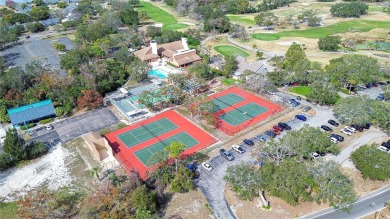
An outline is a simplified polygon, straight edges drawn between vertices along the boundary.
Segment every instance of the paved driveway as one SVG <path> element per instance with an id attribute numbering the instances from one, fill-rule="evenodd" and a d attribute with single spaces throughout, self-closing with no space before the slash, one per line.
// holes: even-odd
<path id="1" fill-rule="evenodd" d="M 98 109 L 84 113 L 84 114 L 65 119 L 58 122 L 52 124 L 54 128 L 52 131 L 47 131 L 43 128 L 39 128 L 32 131 L 32 140 L 37 141 L 48 142 L 51 140 L 56 140 L 58 139 L 64 142 L 71 140 L 89 132 L 94 131 L 98 131 L 105 128 L 118 123 L 119 119 L 105 106 L 104 108 Z"/>

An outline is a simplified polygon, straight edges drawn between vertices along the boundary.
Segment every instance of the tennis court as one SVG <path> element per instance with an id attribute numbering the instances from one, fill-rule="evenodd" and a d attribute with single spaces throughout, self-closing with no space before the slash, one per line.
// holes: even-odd
<path id="1" fill-rule="evenodd" d="M 212 95 L 210 97 L 215 103 L 217 109 L 214 113 L 215 118 L 217 122 L 215 127 L 219 129 L 229 135 L 233 135 L 238 132 L 243 130 L 263 120 L 280 112 L 284 108 L 268 100 L 262 98 L 254 94 L 236 87 L 232 87 L 228 89 Z"/>
<path id="2" fill-rule="evenodd" d="M 250 103 L 243 106 L 228 112 L 219 116 L 219 118 L 223 120 L 233 126 L 235 126 L 253 118 L 267 111 L 267 109 L 255 103 Z"/>
<path id="3" fill-rule="evenodd" d="M 171 122 L 171 121 L 166 118 L 163 118 L 159 120 L 145 125 L 140 124 L 142 125 L 140 127 L 120 135 L 118 135 L 118 138 L 129 148 L 140 143 L 167 132 L 177 128 L 177 126 Z"/>
<path id="4" fill-rule="evenodd" d="M 215 109 L 214 112 L 224 109 L 232 105 L 236 104 L 245 100 L 246 99 L 234 93 L 230 93 L 220 97 L 216 97 L 213 101 L 215 105 Z"/>
<path id="5" fill-rule="evenodd" d="M 157 163 L 157 161 L 152 159 L 151 160 L 152 156 L 158 152 L 162 152 L 163 151 L 165 147 L 169 146 L 172 142 L 182 142 L 186 147 L 186 149 L 190 148 L 195 145 L 199 143 L 198 141 L 193 138 L 188 134 L 185 132 L 180 132 L 180 133 L 166 139 L 160 141 L 150 146 L 135 152 L 135 154 L 141 161 L 144 165 L 149 167 Z"/>
<path id="6" fill-rule="evenodd" d="M 181 158 L 188 157 L 205 148 L 217 142 L 218 140 L 174 110 L 168 110 L 146 119 L 142 121 L 104 135 L 112 149 L 115 157 L 128 174 L 134 174 L 135 171 L 141 179 L 146 179 L 150 176 L 149 173 L 158 168 L 153 155 L 160 151 L 163 151 L 165 147 L 176 141 L 184 143 L 186 147 L 185 151 L 179 155 Z"/>

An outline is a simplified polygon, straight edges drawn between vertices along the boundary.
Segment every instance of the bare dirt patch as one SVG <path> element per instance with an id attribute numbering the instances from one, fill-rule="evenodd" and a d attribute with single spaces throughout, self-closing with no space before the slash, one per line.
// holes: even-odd
<path id="1" fill-rule="evenodd" d="M 166 209 L 166 212 L 164 218 L 168 218 L 172 219 L 176 218 L 196 219 L 202 218 L 212 218 L 211 213 L 207 207 L 206 208 L 207 201 L 201 191 L 199 189 L 185 193 L 175 193 L 173 196 Z"/>

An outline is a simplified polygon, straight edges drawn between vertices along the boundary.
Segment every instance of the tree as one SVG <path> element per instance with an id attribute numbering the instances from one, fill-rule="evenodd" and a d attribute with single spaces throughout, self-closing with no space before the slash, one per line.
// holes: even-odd
<path id="1" fill-rule="evenodd" d="M 322 80 L 315 80 L 309 86 L 310 90 L 309 94 L 306 97 L 309 99 L 322 105 L 331 105 L 335 104 L 340 97 L 339 98 L 338 92 L 338 88 L 334 85 L 326 81 Z"/>
<path id="2" fill-rule="evenodd" d="M 367 56 L 361 55 L 345 55 L 340 58 L 334 59 L 330 61 L 330 64 L 325 67 L 325 70 L 328 75 L 327 76 L 333 84 L 340 86 L 348 87 L 351 90 L 354 85 L 359 84 L 365 84 L 370 83 L 377 80 L 381 77 L 381 73 L 379 70 L 378 61 L 375 59 Z"/>
<path id="3" fill-rule="evenodd" d="M 65 8 L 69 5 L 65 2 L 58 2 L 57 5 L 58 8 Z"/>
<path id="4" fill-rule="evenodd" d="M 155 38 L 156 37 L 161 36 L 161 27 L 149 26 L 147 26 L 146 29 L 146 35 L 151 38 Z"/>
<path id="5" fill-rule="evenodd" d="M 232 38 L 238 38 L 242 40 L 247 40 L 249 36 L 249 35 L 246 31 L 244 27 L 238 24 L 234 24 L 230 27 L 229 34 Z"/>
<path id="6" fill-rule="evenodd" d="M 91 176 L 97 176 L 95 177 L 99 180 L 101 180 L 99 174 L 101 171 L 101 167 L 97 166 L 95 167 L 93 167 L 89 172 Z"/>
<path id="7" fill-rule="evenodd" d="M 186 147 L 183 142 L 174 141 L 168 146 L 164 148 L 164 150 L 169 152 L 169 157 L 174 159 L 175 161 L 176 169 L 176 173 L 178 170 L 178 160 L 180 156 L 180 155 L 186 148 Z"/>
<path id="8" fill-rule="evenodd" d="M 309 168 L 313 175 L 313 179 L 318 186 L 319 187 L 314 195 L 314 199 L 319 203 L 326 202 L 336 209 L 340 209 L 347 210 L 352 207 L 352 204 L 358 199 L 353 187 L 353 184 L 349 178 L 342 173 L 340 169 L 340 165 L 333 161 L 320 161 L 309 167 Z"/>
<path id="9" fill-rule="evenodd" d="M 157 207 L 157 197 L 155 193 L 156 192 L 151 191 L 144 185 L 136 188 L 131 196 L 134 207 L 138 209 L 141 209 L 152 212 L 153 213 L 156 211 Z"/>
<path id="10" fill-rule="evenodd" d="M 173 192 L 175 192 L 184 193 L 193 190 L 194 187 L 193 182 L 193 173 L 186 167 L 181 166 L 174 177 L 171 183 L 171 189 L 169 189 Z"/>
<path id="11" fill-rule="evenodd" d="M 341 43 L 341 37 L 339 36 L 327 36 L 323 38 L 321 38 L 319 39 L 318 44 L 320 50 L 331 51 L 336 51 Z"/>
<path id="12" fill-rule="evenodd" d="M 263 59 L 263 57 L 264 53 L 260 51 L 256 51 L 256 58 L 259 59 Z"/>
<path id="13" fill-rule="evenodd" d="M 133 10 L 134 9 L 123 9 L 119 12 L 119 16 L 121 20 L 124 24 L 131 25 L 138 25 L 139 23 L 138 12 Z"/>
<path id="14" fill-rule="evenodd" d="M 28 30 L 33 33 L 35 33 L 45 31 L 45 27 L 42 23 L 36 22 L 34 23 L 29 23 L 27 26 L 27 30 Z"/>
<path id="15" fill-rule="evenodd" d="M 367 96 L 356 96 L 344 98 L 337 103 L 334 108 L 334 112 L 337 116 L 340 122 L 348 124 L 364 125 L 371 122 L 371 115 L 374 111 L 371 105 L 374 100 L 371 99 Z"/>
<path id="16" fill-rule="evenodd" d="M 234 56 L 225 56 L 225 63 L 222 67 L 222 72 L 225 77 L 229 77 L 237 68 L 237 62 Z"/>
<path id="17" fill-rule="evenodd" d="M 301 45 L 294 42 L 289 48 L 286 53 L 285 56 L 285 58 L 283 64 L 284 68 L 288 69 L 292 69 L 298 62 L 304 59 L 306 59 L 306 55 L 301 46 Z"/>
<path id="18" fill-rule="evenodd" d="M 267 162 L 260 169 L 261 187 L 268 191 L 272 195 L 281 198 L 289 204 L 295 206 L 302 201 L 312 201 L 311 193 L 311 189 L 314 185 L 312 174 L 308 171 L 306 167 L 300 163 L 287 159 L 278 166 L 274 163 Z"/>
<path id="19" fill-rule="evenodd" d="M 58 51 L 66 51 L 66 45 L 65 44 L 61 44 L 53 43 L 54 48 Z"/>
<path id="20" fill-rule="evenodd" d="M 128 72 L 129 76 L 128 80 L 131 81 L 139 82 L 145 79 L 147 79 L 148 75 L 148 73 L 151 69 L 151 66 L 147 63 L 141 61 L 137 59 L 133 61 L 132 61 L 128 67 Z"/>
<path id="21" fill-rule="evenodd" d="M 370 145 L 365 145 L 361 147 L 354 152 L 353 152 L 351 156 L 352 160 L 356 166 L 362 174 L 364 179 L 368 178 L 372 180 L 386 180 L 390 178 L 390 169 L 387 164 L 390 160 L 390 156 L 386 153 L 378 149 L 378 144 L 372 144 Z"/>
<path id="22" fill-rule="evenodd" d="M 35 6 L 37 7 L 33 7 L 32 9 L 29 13 L 33 20 L 36 21 L 44 20 L 49 18 L 50 16 L 49 9 L 45 6 Z"/>
<path id="23" fill-rule="evenodd" d="M 16 129 L 14 128 L 12 129 L 8 129 L 6 132 L 6 138 L 4 142 L 4 144 L 2 148 L 5 154 L 6 153 L 10 158 L 10 159 L 16 162 L 27 158 L 27 154 L 24 147 L 25 141 L 20 137 L 19 136 Z"/>
<path id="24" fill-rule="evenodd" d="M 138 14 L 138 19 L 141 24 L 145 23 L 146 22 L 151 18 L 148 14 L 148 13 L 144 11 L 140 11 Z"/>
<path id="25" fill-rule="evenodd" d="M 358 1 L 357 2 L 353 1 L 354 2 L 346 3 L 339 3 L 332 5 L 330 11 L 333 17 L 359 17 L 362 15 L 366 14 L 368 9 L 368 5 L 365 3 Z"/>
<path id="26" fill-rule="evenodd" d="M 259 196 L 259 191 L 261 183 L 261 179 L 259 175 L 258 171 L 254 170 L 249 164 L 244 163 L 240 163 L 240 164 L 229 166 L 226 171 L 224 178 L 230 185 L 232 189 L 237 195 L 240 199 L 245 200 L 252 200 L 254 198 Z"/>
<path id="27" fill-rule="evenodd" d="M 210 68 L 210 66 L 206 63 L 200 62 L 202 63 L 196 63 L 189 68 L 188 71 L 190 73 L 196 76 L 197 77 L 202 78 L 208 80 L 213 78 L 213 73 Z"/>
<path id="28" fill-rule="evenodd" d="M 95 109 L 99 107 L 103 104 L 103 97 L 95 90 L 84 90 L 83 92 L 82 90 L 82 95 L 77 99 L 77 103 L 80 110 L 81 109 L 87 108 L 88 110 Z"/>
<path id="29" fill-rule="evenodd" d="M 278 18 L 271 12 L 261 12 L 261 13 L 254 17 L 254 19 L 257 25 L 264 26 L 268 27 L 273 25 L 277 23 L 278 22 Z"/>

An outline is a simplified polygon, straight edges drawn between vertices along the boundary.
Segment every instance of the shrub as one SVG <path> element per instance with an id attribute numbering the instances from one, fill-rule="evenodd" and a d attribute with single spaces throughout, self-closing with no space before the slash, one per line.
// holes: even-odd
<path id="1" fill-rule="evenodd" d="M 38 123 L 42 124 L 46 124 L 51 122 L 55 119 L 52 118 L 49 118 L 45 119 L 40 120 L 40 122 Z"/>
<path id="2" fill-rule="evenodd" d="M 34 123 L 30 123 L 28 124 L 27 125 L 27 126 L 29 129 L 36 126 L 36 124 Z M 26 126 L 24 125 L 19 127 L 21 128 L 20 129 L 22 130 L 26 130 Z"/>
<path id="3" fill-rule="evenodd" d="M 332 5 L 330 11 L 333 17 L 359 17 L 362 15 L 366 14 L 368 9 L 368 5 L 366 3 L 358 2 L 352 2 L 348 3 L 339 3 Z"/>
<path id="4" fill-rule="evenodd" d="M 331 51 L 336 51 L 341 43 L 341 37 L 339 36 L 327 36 L 323 38 L 321 38 L 319 39 L 318 44 L 320 50 Z"/>

